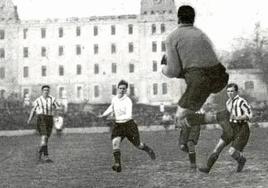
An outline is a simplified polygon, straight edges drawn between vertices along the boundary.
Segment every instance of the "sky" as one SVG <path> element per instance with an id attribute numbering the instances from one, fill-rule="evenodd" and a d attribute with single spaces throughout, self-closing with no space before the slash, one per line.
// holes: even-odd
<path id="1" fill-rule="evenodd" d="M 255 23 L 260 22 L 262 28 L 268 32 L 268 0 L 175 0 L 176 6 L 178 7 L 183 4 L 188 4 L 194 7 L 196 11 L 196 26 L 202 29 L 211 39 L 218 50 L 230 51 L 234 49 L 236 44 L 236 39 L 241 37 L 248 38 L 253 35 Z M 31 19 L 61 18 L 74 17 L 87 17 L 91 16 L 114 15 L 135 14 L 139 14 L 140 10 L 140 0 L 59 0 L 13 0 L 13 4 L 17 5 L 20 18 L 24 20 Z"/>

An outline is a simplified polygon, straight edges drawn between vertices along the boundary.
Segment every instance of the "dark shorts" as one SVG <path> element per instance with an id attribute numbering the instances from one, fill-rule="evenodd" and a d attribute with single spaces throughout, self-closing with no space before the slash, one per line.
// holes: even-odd
<path id="1" fill-rule="evenodd" d="M 133 120 L 131 120 L 125 123 L 115 123 L 115 125 L 112 131 L 111 139 L 114 139 L 116 137 L 121 137 L 122 140 L 126 137 L 131 143 L 137 147 L 140 145 L 140 137 L 137 125 Z"/>
<path id="2" fill-rule="evenodd" d="M 242 152 L 245 146 L 247 145 L 250 134 L 249 126 L 248 123 L 235 123 L 225 122 L 225 124 L 221 124 L 223 131 L 223 133 L 221 137 L 225 142 L 227 145 L 231 143 L 231 146 L 235 148 L 237 150 Z"/>
<path id="3" fill-rule="evenodd" d="M 187 85 L 186 90 L 179 101 L 179 106 L 183 108 L 189 109 L 194 111 L 198 111 L 206 101 L 210 94 L 219 92 L 220 91 L 226 86 L 228 82 L 229 76 L 226 72 L 226 71 L 225 67 L 220 64 L 207 68 L 190 68 L 186 70 L 185 71 L 184 76 L 185 74 L 185 80 Z"/>
<path id="4" fill-rule="evenodd" d="M 43 115 L 38 115 L 37 118 L 37 131 L 38 131 L 40 135 L 45 135 L 49 137 L 50 137 L 50 136 L 52 132 L 53 126 L 53 116 Z"/>
<path id="5" fill-rule="evenodd" d="M 186 145 L 188 141 L 193 141 L 194 144 L 197 145 L 199 139 L 200 133 L 200 126 L 192 126 L 194 127 L 181 128 L 180 132 L 179 143 L 181 145 Z"/>
<path id="6" fill-rule="evenodd" d="M 166 129 L 175 122 L 171 120 L 167 120 L 169 121 L 162 121 L 161 120 L 160 125 L 164 125 L 162 126 Z"/>

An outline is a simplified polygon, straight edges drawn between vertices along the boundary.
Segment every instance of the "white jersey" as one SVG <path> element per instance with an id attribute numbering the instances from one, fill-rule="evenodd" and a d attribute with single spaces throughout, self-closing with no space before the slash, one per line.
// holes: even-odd
<path id="1" fill-rule="evenodd" d="M 116 123 L 124 123 L 130 120 L 132 120 L 132 102 L 130 98 L 126 95 L 124 95 L 124 96 L 120 98 L 117 96 L 115 96 L 112 100 L 111 104 L 103 114 L 105 116 L 110 115 L 108 114 L 114 113 L 114 115 Z"/>

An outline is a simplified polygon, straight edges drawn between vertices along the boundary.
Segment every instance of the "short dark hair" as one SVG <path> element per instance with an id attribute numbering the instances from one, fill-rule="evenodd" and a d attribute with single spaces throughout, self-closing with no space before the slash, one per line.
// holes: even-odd
<path id="1" fill-rule="evenodd" d="M 128 82 L 124 80 L 121 80 L 120 82 L 119 80 L 118 87 L 121 85 L 125 85 L 127 89 L 128 87 Z"/>
<path id="2" fill-rule="evenodd" d="M 193 24 L 195 19 L 195 12 L 194 8 L 188 5 L 183 5 L 179 7 L 177 14 L 178 17 L 182 23 L 188 23 Z"/>
<path id="3" fill-rule="evenodd" d="M 232 88 L 232 87 L 236 90 L 234 91 L 238 91 L 238 85 L 234 83 L 229 83 L 227 86 L 227 88 Z"/>
<path id="4" fill-rule="evenodd" d="M 50 89 L 50 86 L 48 85 L 43 85 L 41 88 L 42 91 L 45 87 L 46 88 Z"/>

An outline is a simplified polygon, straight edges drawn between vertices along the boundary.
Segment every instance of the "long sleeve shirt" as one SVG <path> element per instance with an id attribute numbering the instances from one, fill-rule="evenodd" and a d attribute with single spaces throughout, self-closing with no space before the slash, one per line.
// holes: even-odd
<path id="1" fill-rule="evenodd" d="M 235 119 L 241 116 L 246 115 L 248 119 L 247 120 L 243 120 L 241 121 L 245 122 L 251 119 L 253 115 L 251 109 L 250 105 L 248 105 L 247 101 L 243 98 L 238 95 L 236 95 L 233 99 L 229 99 L 226 103 L 226 107 L 229 112 L 230 112 L 230 122 L 232 122 L 236 123 L 240 121 Z M 235 118 L 232 118 L 233 117 Z"/>
<path id="2" fill-rule="evenodd" d="M 124 123 L 130 120 L 132 120 L 132 102 L 130 98 L 128 96 L 124 95 L 124 96 L 120 98 L 117 96 L 115 96 L 112 100 L 111 104 L 106 110 L 103 114 L 103 116 L 106 116 L 112 113 L 114 113 L 116 123 Z"/>
<path id="3" fill-rule="evenodd" d="M 199 29 L 195 27 L 191 24 L 181 24 L 171 33 L 170 33 L 166 40 L 167 53 L 167 57 L 166 76 L 171 77 L 183 78 L 183 71 L 188 68 L 197 67 L 197 68 L 204 67 L 210 67 L 215 65 L 219 63 L 215 52 L 212 44 L 209 38 Z"/>

